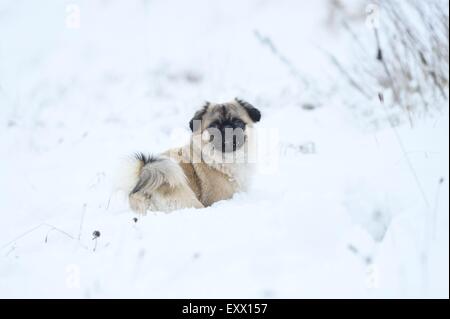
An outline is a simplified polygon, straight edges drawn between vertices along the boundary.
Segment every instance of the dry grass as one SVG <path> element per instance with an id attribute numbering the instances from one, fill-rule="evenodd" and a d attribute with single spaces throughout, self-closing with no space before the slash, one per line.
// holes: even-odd
<path id="1" fill-rule="evenodd" d="M 367 20 L 375 23 L 366 23 L 365 27 L 361 27 L 362 23 L 355 23 L 350 19 L 342 19 L 342 26 L 354 45 L 353 50 L 354 57 L 350 63 L 345 63 L 332 56 L 332 60 L 355 93 L 361 95 L 361 100 L 372 100 L 382 95 L 385 104 L 392 110 L 398 110 L 401 118 L 406 114 L 411 123 L 414 117 L 419 114 L 428 114 L 442 111 L 442 107 L 447 104 L 449 88 L 449 2 L 444 0 L 432 0 L 428 1 L 414 0 L 395 1 L 389 0 L 381 0 L 376 5 L 367 7 Z M 343 10 L 342 8 L 334 6 L 332 10 Z M 345 17 L 345 11 L 340 15 Z M 370 111 L 366 114 L 374 114 Z"/>

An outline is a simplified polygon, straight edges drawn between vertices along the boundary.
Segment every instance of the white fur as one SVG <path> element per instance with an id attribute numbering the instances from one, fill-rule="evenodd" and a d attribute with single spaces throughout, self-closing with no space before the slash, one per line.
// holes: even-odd
<path id="1" fill-rule="evenodd" d="M 159 156 L 160 160 L 148 164 L 143 167 L 140 174 L 148 174 L 150 179 L 149 184 L 146 188 L 149 188 L 149 190 L 154 190 L 163 184 L 166 183 L 172 187 L 174 187 L 187 184 L 185 175 L 181 167 L 176 162 L 171 159 L 167 157 Z"/>
<path id="2" fill-rule="evenodd" d="M 227 176 L 230 182 L 236 185 L 237 191 L 246 191 L 249 186 L 251 176 L 253 172 L 253 165 L 248 162 L 248 156 L 247 152 L 248 144 L 247 141 L 241 148 L 234 152 L 230 153 L 224 153 L 217 151 L 211 151 L 215 148 L 209 143 L 202 145 L 201 148 L 194 144 L 194 148 L 197 152 L 201 152 L 203 160 L 211 167 L 221 172 Z"/>
<path id="3" fill-rule="evenodd" d="M 132 193 L 132 189 L 128 189 L 130 207 L 138 213 L 145 214 L 147 210 L 162 211 L 168 212 L 177 209 L 188 207 L 202 208 L 203 206 L 197 199 L 195 195 L 188 185 L 187 179 L 180 165 L 170 158 L 163 156 L 159 156 L 157 161 L 149 163 L 144 166 L 142 162 L 136 159 L 137 164 L 130 168 L 131 181 L 135 180 L 133 187 L 142 179 L 146 182 L 143 187 L 138 192 Z M 162 185 L 167 185 L 172 189 L 170 193 L 162 195 L 159 189 Z"/>
<path id="4" fill-rule="evenodd" d="M 116 190 L 129 194 L 136 185 L 139 180 L 140 175 L 145 172 L 147 174 L 151 175 L 151 180 L 148 187 L 156 188 L 165 182 L 172 187 L 179 185 L 186 184 L 186 178 L 182 169 L 175 161 L 167 157 L 159 156 L 161 160 L 147 164 L 145 167 L 140 160 L 133 158 L 128 158 L 121 163 L 121 168 L 117 171 L 121 173 L 115 179 Z"/>
<path id="5" fill-rule="evenodd" d="M 139 175 L 142 165 L 138 159 L 129 157 L 121 161 L 117 170 L 116 168 L 116 174 L 114 180 L 114 190 L 122 192 L 128 195 L 137 183 L 139 179 Z"/>

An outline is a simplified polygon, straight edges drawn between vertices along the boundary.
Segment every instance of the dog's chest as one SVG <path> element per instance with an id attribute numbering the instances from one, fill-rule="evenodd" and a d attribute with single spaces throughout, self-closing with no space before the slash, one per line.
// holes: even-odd
<path id="1" fill-rule="evenodd" d="M 218 201 L 229 199 L 237 192 L 245 190 L 247 182 L 247 176 L 246 171 L 242 168 L 234 165 L 234 167 L 218 166 L 210 167 L 205 171 L 201 172 L 202 189 L 201 201 L 206 207 Z"/>

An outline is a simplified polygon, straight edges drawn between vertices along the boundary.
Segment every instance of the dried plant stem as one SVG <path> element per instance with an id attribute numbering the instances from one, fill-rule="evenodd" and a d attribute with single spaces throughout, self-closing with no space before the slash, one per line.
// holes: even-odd
<path id="1" fill-rule="evenodd" d="M 416 170 L 413 165 L 405 146 L 397 129 L 394 125 L 390 125 L 393 131 L 398 144 L 410 170 L 417 186 L 422 196 L 423 200 L 425 204 L 428 209 L 430 208 L 430 204 L 428 199 L 421 182 L 419 178 Z M 385 112 L 387 116 L 387 112 L 385 107 L 384 100 L 383 98 L 379 98 L 382 106 L 385 111 Z M 382 95 L 379 96 L 382 97 Z"/>
<path id="2" fill-rule="evenodd" d="M 0 249 L 5 249 L 19 240 L 32 233 L 41 228 L 46 227 L 50 228 L 47 233 L 45 237 L 45 243 L 47 243 L 49 234 L 54 231 L 58 232 L 64 235 L 72 240 L 76 240 L 80 246 L 84 248 L 85 249 L 89 249 L 83 244 L 79 243 L 75 237 L 67 232 L 51 224 L 46 223 L 42 223 L 28 230 L 1 246 Z"/>
<path id="3" fill-rule="evenodd" d="M 294 76 L 300 80 L 303 85 L 305 89 L 309 87 L 309 83 L 308 82 L 302 74 L 288 58 L 283 54 L 278 49 L 270 38 L 261 34 L 259 31 L 255 30 L 254 33 L 255 36 L 261 44 L 269 48 L 272 53 L 285 65 Z"/>
<path id="4" fill-rule="evenodd" d="M 369 100 L 373 98 L 373 95 L 366 92 L 364 88 L 349 74 L 343 65 L 339 62 L 337 58 L 331 54 L 328 54 L 331 60 L 331 61 L 339 70 L 345 77 L 348 81 L 352 87 L 353 87 L 360 93 Z"/>

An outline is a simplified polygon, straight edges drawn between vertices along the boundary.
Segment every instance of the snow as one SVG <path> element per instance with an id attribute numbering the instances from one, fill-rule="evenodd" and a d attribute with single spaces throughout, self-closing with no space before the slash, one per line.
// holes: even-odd
<path id="1" fill-rule="evenodd" d="M 0 0 L 0 177 L 0 298 L 131 298 L 169 298 L 449 298 L 449 278 L 449 125 L 448 106 L 437 116 L 414 119 L 414 124 L 363 131 L 358 119 L 339 97 L 353 94 L 348 90 L 329 93 L 329 85 L 342 80 L 321 49 L 345 56 L 346 48 L 339 33 L 326 27 L 327 12 L 325 2 L 253 0 L 249 1 L 117 1 L 31 2 Z M 138 217 L 129 210 L 124 194 L 116 190 L 122 161 L 135 151 L 158 152 L 183 144 L 188 135 L 188 121 L 205 100 L 226 101 L 236 96 L 243 97 L 261 109 L 263 117 L 258 129 L 270 160 L 262 161 L 250 191 L 202 210 L 186 209 L 169 214 L 157 213 Z M 306 90 L 300 78 L 255 37 L 255 30 L 270 38 L 298 72 L 314 85 Z M 67 23 L 66 5 L 71 3 L 80 9 L 80 28 L 72 28 Z M 302 108 L 305 102 L 314 103 L 322 87 L 327 93 L 314 111 Z M 93 239 L 93 231 L 100 231 L 100 237 Z"/>

